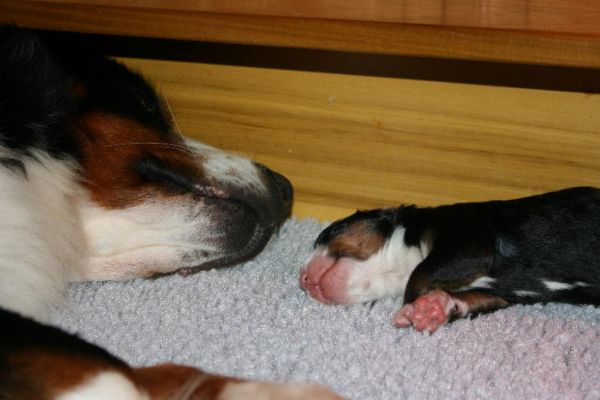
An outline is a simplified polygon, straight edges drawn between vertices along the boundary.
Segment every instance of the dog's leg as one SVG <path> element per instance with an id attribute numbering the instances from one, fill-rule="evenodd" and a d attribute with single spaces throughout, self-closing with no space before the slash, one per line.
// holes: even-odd
<path id="1" fill-rule="evenodd" d="M 135 369 L 98 347 L 52 326 L 44 325 L 0 308 L 0 324 L 3 328 L 0 343 L 0 399 L 39 400 L 43 399 L 74 400 L 85 399 L 138 400 L 190 400 L 281 399 L 285 400 L 310 399 L 339 400 L 338 396 L 320 386 L 303 384 L 277 384 L 244 380 L 208 374 L 196 368 L 170 364 Z"/>
<path id="2" fill-rule="evenodd" d="M 493 293 L 494 278 L 488 276 L 493 261 L 489 247 L 485 245 L 474 246 L 467 241 L 468 245 L 458 246 L 454 243 L 450 246 L 440 246 L 432 251 L 428 257 L 415 268 L 408 281 L 404 297 L 404 305 L 396 314 L 393 321 L 394 325 L 402 328 L 412 326 L 417 330 L 432 333 L 451 320 L 473 314 L 488 312 L 510 305 L 507 301 Z"/>
<path id="3" fill-rule="evenodd" d="M 194 368 L 171 364 L 163 364 L 158 366 L 133 369 L 138 383 L 152 399 L 165 399 L 176 400 L 180 399 L 199 400 L 204 399 L 208 400 L 283 399 L 293 400 L 298 399 L 314 399 L 334 400 L 342 399 L 329 391 L 316 385 L 298 384 L 276 384 L 261 382 L 256 382 L 215 375 L 207 374 L 200 370 Z"/>
<path id="4" fill-rule="evenodd" d="M 454 293 L 449 293 L 439 289 L 435 289 L 417 298 L 413 303 L 405 303 L 401 309 L 395 314 L 393 322 L 395 326 L 403 328 L 413 326 L 416 330 L 431 333 L 435 332 L 438 328 L 453 319 L 464 317 L 468 315 L 494 311 L 501 308 L 507 307 L 509 303 L 500 297 L 478 290 Z"/>

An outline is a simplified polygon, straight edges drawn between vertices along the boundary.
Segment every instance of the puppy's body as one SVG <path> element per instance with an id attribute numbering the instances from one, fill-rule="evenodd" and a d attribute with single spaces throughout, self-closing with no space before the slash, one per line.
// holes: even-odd
<path id="1" fill-rule="evenodd" d="M 287 179 L 259 164 L 184 138 L 175 130 L 164 102 L 142 77 L 116 62 L 82 48 L 74 49 L 62 43 L 55 47 L 39 39 L 35 34 L 11 27 L 0 27 L 0 276 L 0 399 L 63 400 L 92 399 L 206 399 L 335 397 L 321 389 L 303 385 L 272 385 L 210 375 L 194 368 L 172 365 L 135 369 L 93 345 L 53 327 L 43 325 L 47 305 L 60 300 L 66 282 L 95 279 L 126 279 L 225 266 L 249 259 L 263 249 L 274 230 L 290 212 L 293 190 Z"/>
<path id="2" fill-rule="evenodd" d="M 487 312 L 516 303 L 557 302 L 600 304 L 600 190 L 592 188 L 574 188 L 516 200 L 458 204 L 433 208 L 404 207 L 361 212 L 333 224 L 324 231 L 315 242 L 316 251 L 301 276 L 301 285 L 319 300 L 335 303 L 348 303 L 371 300 L 386 296 L 403 294 L 405 305 L 394 321 L 400 326 L 412 325 L 431 331 L 449 319 L 474 313 Z M 430 315 L 438 313 L 443 315 L 440 321 Z"/>

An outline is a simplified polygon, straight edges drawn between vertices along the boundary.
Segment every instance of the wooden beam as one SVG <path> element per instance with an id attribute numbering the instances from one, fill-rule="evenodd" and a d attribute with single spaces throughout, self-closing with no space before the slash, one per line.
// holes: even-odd
<path id="1" fill-rule="evenodd" d="M 108 0 L 92 0 L 74 1 L 48 0 L 22 1 L 0 0 L 0 21 L 39 29 L 188 40 L 334 50 L 357 52 L 553 65 L 600 68 L 600 32 L 599 3 L 591 1 L 575 2 L 559 1 L 545 2 L 550 5 L 562 5 L 545 13 L 543 23 L 531 18 L 531 10 L 542 10 L 543 1 L 516 0 L 467 2 L 473 7 L 479 4 L 470 14 L 464 13 L 461 23 L 459 11 L 432 13 L 434 4 L 447 4 L 440 0 L 424 2 L 430 6 L 419 16 L 411 16 L 419 10 L 417 3 L 406 1 L 399 3 L 410 6 L 405 13 L 386 14 L 385 10 L 374 13 L 365 12 L 371 2 L 350 2 L 352 11 L 341 12 L 341 17 L 333 18 L 335 7 L 316 7 L 317 1 L 307 2 L 314 6 L 301 12 L 291 8 L 286 12 L 284 8 L 257 10 L 258 4 L 273 4 L 249 0 L 245 2 L 183 2 L 179 6 L 163 1 L 129 1 L 125 3 Z M 494 8 L 486 11 L 484 6 L 499 3 L 513 4 L 513 14 L 494 13 Z M 397 15 L 396 19 L 384 18 L 385 15 Z M 333 4 L 342 7 L 341 0 L 336 0 Z M 375 4 L 393 4 L 381 0 Z M 371 16 L 358 20 L 357 15 Z M 530 3 L 535 3 L 537 7 L 525 7 Z M 580 4 L 579 8 L 567 4 Z"/>

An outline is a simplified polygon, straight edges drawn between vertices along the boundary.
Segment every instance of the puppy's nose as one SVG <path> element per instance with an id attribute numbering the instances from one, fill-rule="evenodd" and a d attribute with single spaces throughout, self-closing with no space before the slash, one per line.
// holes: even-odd
<path id="1" fill-rule="evenodd" d="M 302 270 L 300 274 L 299 281 L 300 287 L 303 289 L 307 289 L 310 285 L 311 283 L 308 274 L 306 270 Z"/>
<path id="2" fill-rule="evenodd" d="M 278 215 L 279 215 L 279 222 L 290 216 L 293 202 L 293 188 L 289 180 L 279 173 L 275 172 L 263 165 L 257 163 L 257 167 L 262 171 L 269 184 L 269 190 L 280 207 Z"/>

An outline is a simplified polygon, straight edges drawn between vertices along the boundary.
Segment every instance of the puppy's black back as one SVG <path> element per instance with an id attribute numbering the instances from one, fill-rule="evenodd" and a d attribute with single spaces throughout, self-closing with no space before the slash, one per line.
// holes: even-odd
<path id="1" fill-rule="evenodd" d="M 498 276 L 498 289 L 507 300 L 518 300 L 522 302 L 553 301 L 600 304 L 600 190 L 593 188 L 574 188 L 508 203 L 499 210 L 495 248 L 495 260 L 491 275 Z M 522 296 L 514 296 L 519 292 L 531 291 L 540 295 Z"/>
<path id="2" fill-rule="evenodd" d="M 461 281 L 469 276 L 483 276 L 494 279 L 478 288 L 511 302 L 528 303 L 556 301 L 600 304 L 600 190 L 588 187 L 578 187 L 515 200 L 460 204 L 430 208 L 409 210 L 407 234 L 411 226 L 418 227 L 419 234 L 410 233 L 412 238 L 429 231 L 435 237 L 433 247 L 440 262 L 428 271 L 429 280 L 435 282 Z"/>

